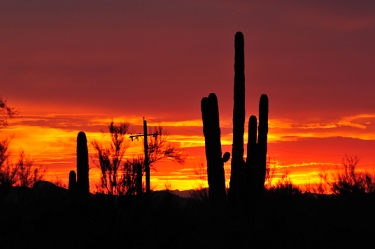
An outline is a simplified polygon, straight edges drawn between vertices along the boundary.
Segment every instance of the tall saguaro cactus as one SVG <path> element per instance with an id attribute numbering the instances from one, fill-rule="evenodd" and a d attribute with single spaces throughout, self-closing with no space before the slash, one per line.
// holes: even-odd
<path id="1" fill-rule="evenodd" d="M 225 180 L 224 167 L 224 162 L 229 160 L 230 155 L 227 151 L 222 158 L 222 155 L 220 133 L 219 116 L 218 103 L 216 95 L 212 92 L 208 97 L 204 97 L 201 102 L 201 108 L 203 124 L 203 130 L 205 138 L 205 144 L 207 164 L 207 170 L 209 190 L 209 197 L 212 204 L 216 206 L 225 204 L 226 200 Z"/>
<path id="2" fill-rule="evenodd" d="M 244 167 L 243 155 L 244 149 L 244 140 L 245 110 L 245 85 L 244 62 L 244 38 L 242 32 L 237 32 L 235 35 L 235 51 L 234 74 L 235 72 L 234 81 L 234 93 L 233 124 L 233 139 L 232 150 L 231 173 L 229 194 L 229 198 L 231 203 L 236 202 L 236 196 L 238 196 L 240 189 L 240 185 L 239 180 Z"/>
<path id="3" fill-rule="evenodd" d="M 78 133 L 77 140 L 77 152 L 76 150 L 77 156 L 77 189 L 81 192 L 87 194 L 89 193 L 89 171 L 88 154 L 87 139 L 85 134 L 82 130 Z"/>
<path id="4" fill-rule="evenodd" d="M 247 155 L 246 164 L 244 160 L 244 137 L 245 115 L 245 85 L 244 62 L 244 37 L 240 31 L 235 34 L 234 96 L 233 120 L 233 136 L 230 187 L 228 195 L 229 202 L 231 206 L 244 207 L 249 204 L 254 197 L 256 202 L 263 192 L 266 170 L 267 143 L 268 127 L 268 98 L 266 94 L 261 95 L 259 109 L 259 126 L 255 115 L 249 118 L 248 134 Z M 222 158 L 218 108 L 216 95 L 211 93 L 208 98 L 203 98 L 201 103 L 202 111 L 203 127 L 205 138 L 208 178 L 210 199 L 216 200 L 225 198 L 225 191 L 222 190 L 225 184 L 224 180 L 223 161 L 228 160 L 231 154 L 227 153 Z"/>

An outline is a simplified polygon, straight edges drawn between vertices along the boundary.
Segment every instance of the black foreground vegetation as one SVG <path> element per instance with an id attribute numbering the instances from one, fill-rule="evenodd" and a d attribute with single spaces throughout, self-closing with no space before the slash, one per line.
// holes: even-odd
<path id="1" fill-rule="evenodd" d="M 91 195 L 86 199 L 70 197 L 67 190 L 46 182 L 40 182 L 31 189 L 13 188 L 21 197 L 15 202 L 5 199 L 0 206 L 0 238 L 1 248 L 163 248 L 362 248 L 366 246 L 375 247 L 375 194 L 334 195 L 296 194 L 266 191 L 258 208 L 254 213 L 245 212 L 238 215 L 227 209 L 220 213 L 215 212 L 204 194 L 199 195 L 203 198 L 182 198 L 167 192 L 153 192 L 149 197 L 97 195 Z"/>

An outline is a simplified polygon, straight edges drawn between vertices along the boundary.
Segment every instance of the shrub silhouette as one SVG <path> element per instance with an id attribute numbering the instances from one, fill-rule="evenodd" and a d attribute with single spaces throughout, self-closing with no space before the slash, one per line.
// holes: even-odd
<path id="1" fill-rule="evenodd" d="M 375 193 L 375 177 L 367 172 L 357 172 L 357 168 L 359 161 L 359 156 L 351 156 L 345 155 L 342 162 L 343 170 L 334 175 L 331 184 L 330 182 L 331 187 L 331 191 L 335 194 L 344 195 L 350 194 L 354 194 Z"/>
<path id="2" fill-rule="evenodd" d="M 291 195 L 302 194 L 302 190 L 297 186 L 293 184 L 289 176 L 289 172 L 285 172 L 275 185 L 269 187 L 269 191 L 276 194 L 287 195 Z"/>

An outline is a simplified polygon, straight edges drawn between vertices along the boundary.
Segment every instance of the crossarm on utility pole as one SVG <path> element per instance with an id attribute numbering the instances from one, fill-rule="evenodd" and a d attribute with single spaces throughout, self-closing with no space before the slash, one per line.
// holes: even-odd
<path id="1" fill-rule="evenodd" d="M 149 163 L 148 146 L 148 136 L 155 136 L 159 135 L 158 133 L 150 134 L 147 133 L 147 122 L 145 118 L 143 116 L 143 123 L 144 133 L 142 134 L 132 135 L 129 137 L 133 140 L 135 138 L 138 140 L 139 137 L 142 136 L 144 137 L 144 164 L 145 168 L 146 184 L 146 194 L 149 194 L 150 192 L 150 167 Z M 136 179 L 140 179 L 142 178 L 138 178 Z"/>

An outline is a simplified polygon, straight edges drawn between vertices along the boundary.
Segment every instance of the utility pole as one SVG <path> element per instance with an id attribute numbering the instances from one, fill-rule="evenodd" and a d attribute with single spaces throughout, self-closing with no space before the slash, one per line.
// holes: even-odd
<path id="1" fill-rule="evenodd" d="M 138 140 L 139 137 L 142 136 L 144 137 L 144 164 L 145 168 L 146 184 L 146 194 L 149 194 L 150 192 L 150 167 L 149 163 L 148 146 L 148 136 L 155 136 L 159 135 L 158 133 L 150 134 L 147 133 L 147 122 L 145 118 L 143 116 L 143 129 L 144 133 L 143 134 L 131 135 L 130 137 L 132 140 L 133 142 L 133 138 L 136 138 Z M 138 178 L 136 179 L 142 179 L 140 178 L 136 177 Z"/>
<path id="2" fill-rule="evenodd" d="M 148 142 L 147 135 L 148 137 L 147 130 L 147 122 L 145 118 L 143 117 L 144 138 L 144 162 L 145 166 L 146 184 L 146 194 L 149 194 L 150 192 L 150 169 L 149 165 L 148 148 Z"/>

